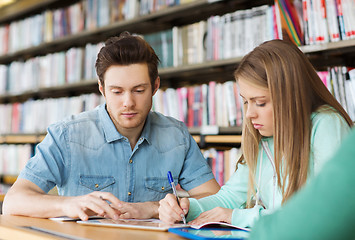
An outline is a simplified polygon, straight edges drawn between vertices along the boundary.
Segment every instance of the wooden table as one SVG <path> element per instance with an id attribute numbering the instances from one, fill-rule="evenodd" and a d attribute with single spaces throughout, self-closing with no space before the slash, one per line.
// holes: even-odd
<path id="1" fill-rule="evenodd" d="M 180 240 L 184 239 L 174 234 L 167 232 L 144 230 L 136 230 L 107 227 L 103 227 L 87 226 L 75 223 L 76 222 L 58 222 L 45 219 L 15 216 L 0 215 L 0 239 L 5 240 L 11 239 L 12 240 L 18 239 L 35 240 L 62 239 L 93 239 L 104 240 L 117 239 L 127 239 L 138 240 L 142 239 L 167 240 Z M 43 233 L 29 229 L 21 228 L 24 226 L 31 226 L 52 231 L 71 236 L 68 238 L 58 237 L 47 233 Z"/>

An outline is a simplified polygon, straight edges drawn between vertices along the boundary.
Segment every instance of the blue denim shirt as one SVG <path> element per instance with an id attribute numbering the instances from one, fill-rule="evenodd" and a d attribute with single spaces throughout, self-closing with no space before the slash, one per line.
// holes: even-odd
<path id="1" fill-rule="evenodd" d="M 148 116 L 140 138 L 132 151 L 129 141 L 117 131 L 103 104 L 93 110 L 76 115 L 50 126 L 46 138 L 37 146 L 35 156 L 30 160 L 20 174 L 18 178 L 24 178 L 36 184 L 45 192 L 57 185 L 59 195 L 72 196 L 84 195 L 94 191 L 100 191 L 111 192 L 122 201 L 131 202 L 157 201 L 164 198 L 166 194 L 172 191 L 167 178 L 167 172 L 171 171 L 175 181 L 179 183 L 183 189 L 188 191 L 213 178 L 211 170 L 185 125 L 181 122 L 174 119 L 155 112 L 150 112 Z"/>

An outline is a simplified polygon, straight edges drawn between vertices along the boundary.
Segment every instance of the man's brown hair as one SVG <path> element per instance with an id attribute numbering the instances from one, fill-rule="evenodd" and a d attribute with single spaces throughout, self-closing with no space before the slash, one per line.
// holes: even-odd
<path id="1" fill-rule="evenodd" d="M 155 81 L 158 76 L 158 67 L 159 59 L 152 47 L 147 43 L 144 39 L 137 35 L 132 35 L 128 32 L 122 32 L 119 37 L 111 37 L 105 42 L 105 46 L 101 48 L 100 52 L 98 54 L 95 66 L 98 77 L 103 88 L 104 86 L 104 75 L 107 70 L 110 66 L 119 65 L 125 65 L 146 63 L 148 67 L 148 70 L 152 88 L 152 91 L 154 91 L 154 85 Z"/>

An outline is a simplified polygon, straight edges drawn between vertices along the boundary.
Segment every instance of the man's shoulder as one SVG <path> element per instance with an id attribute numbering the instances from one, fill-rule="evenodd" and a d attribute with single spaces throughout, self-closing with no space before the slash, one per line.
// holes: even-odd
<path id="1" fill-rule="evenodd" d="M 149 114 L 151 119 L 151 123 L 154 125 L 158 125 L 160 127 L 177 127 L 183 129 L 187 129 L 186 125 L 182 122 L 172 117 L 166 116 L 158 112 L 151 111 Z"/>
<path id="2" fill-rule="evenodd" d="M 86 111 L 79 114 L 70 116 L 64 119 L 60 122 L 50 125 L 48 129 L 48 132 L 52 137 L 60 139 L 63 141 L 68 141 L 72 143 L 76 143 L 91 149 L 96 149 L 102 146 L 106 142 L 105 138 L 105 134 L 100 119 L 99 109 L 95 108 L 94 110 Z"/>
<path id="3" fill-rule="evenodd" d="M 80 114 L 72 115 L 68 116 L 60 121 L 55 123 L 50 126 L 50 128 L 63 128 L 61 127 L 67 128 L 73 126 L 77 126 L 85 128 L 89 125 L 97 125 L 99 121 L 99 116 L 98 111 L 99 113 L 98 107 L 95 109 L 79 113 Z"/>

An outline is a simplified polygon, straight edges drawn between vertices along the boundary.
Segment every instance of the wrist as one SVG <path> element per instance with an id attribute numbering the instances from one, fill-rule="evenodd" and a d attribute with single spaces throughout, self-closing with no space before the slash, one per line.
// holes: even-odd
<path id="1" fill-rule="evenodd" d="M 159 214 L 158 210 L 159 206 L 159 202 L 148 202 L 150 203 L 148 207 L 149 207 L 150 211 L 150 214 L 151 218 L 155 218 L 157 219 L 159 218 Z"/>

